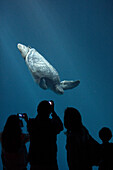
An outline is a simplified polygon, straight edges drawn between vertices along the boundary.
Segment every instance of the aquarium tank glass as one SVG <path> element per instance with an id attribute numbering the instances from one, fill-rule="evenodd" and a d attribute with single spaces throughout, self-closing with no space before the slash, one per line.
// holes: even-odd
<path id="1" fill-rule="evenodd" d="M 18 1 L 12 0 L 3 0 L 0 4 L 0 132 L 2 132 L 8 116 L 12 114 L 23 113 L 27 113 L 30 118 L 36 117 L 37 113 L 37 106 L 41 100 L 53 100 L 55 104 L 55 110 L 63 122 L 64 115 L 64 111 L 68 106 L 77 108 L 80 112 L 82 117 L 82 121 L 84 125 L 88 130 L 92 137 L 100 143 L 102 142 L 99 138 L 98 133 L 101 128 L 105 126 L 110 128 L 113 133 L 113 0 L 106 0 L 100 1 L 96 0 L 56 0 L 22 0 Z M 80 80 L 80 85 L 73 89 L 65 91 L 63 95 L 59 95 L 50 90 L 44 90 L 36 84 L 28 68 L 17 47 L 18 42 L 27 46 L 35 48 L 38 52 L 44 56 L 58 72 L 61 80 Z M 58 161 L 59 170 L 68 170 L 65 145 L 66 145 L 66 141 L 65 128 L 64 131 L 59 134 L 57 139 L 58 151 L 57 157 Z M 1 157 L 0 158 L 0 169 L 3 169 Z M 24 122 L 24 131 L 26 131 L 26 125 Z M 29 142 L 26 147 L 29 148 Z M 1 152 L 1 143 L 0 145 L 0 154 Z M 92 168 L 96 170 L 97 166 Z"/>

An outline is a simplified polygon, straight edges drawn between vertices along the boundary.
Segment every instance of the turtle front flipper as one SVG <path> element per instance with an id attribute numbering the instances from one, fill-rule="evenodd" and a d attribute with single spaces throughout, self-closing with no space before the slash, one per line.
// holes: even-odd
<path id="1" fill-rule="evenodd" d="M 48 89 L 46 82 L 47 81 L 43 78 L 41 78 L 40 81 L 39 86 L 43 89 L 45 90 Z"/>
<path id="2" fill-rule="evenodd" d="M 72 89 L 73 88 L 77 87 L 80 83 L 80 81 L 79 80 L 75 81 L 71 80 L 73 81 L 69 81 L 65 80 L 63 81 L 62 82 L 61 80 L 60 85 L 63 89 L 64 90 Z"/>

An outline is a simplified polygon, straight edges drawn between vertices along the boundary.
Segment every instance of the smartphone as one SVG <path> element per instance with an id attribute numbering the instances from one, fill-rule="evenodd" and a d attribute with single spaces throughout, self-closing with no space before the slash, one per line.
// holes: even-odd
<path id="1" fill-rule="evenodd" d="M 49 104 L 52 105 L 53 105 L 52 101 L 49 101 Z"/>
<path id="2" fill-rule="evenodd" d="M 26 116 L 22 113 L 18 113 L 18 115 L 20 118 L 24 118 Z"/>

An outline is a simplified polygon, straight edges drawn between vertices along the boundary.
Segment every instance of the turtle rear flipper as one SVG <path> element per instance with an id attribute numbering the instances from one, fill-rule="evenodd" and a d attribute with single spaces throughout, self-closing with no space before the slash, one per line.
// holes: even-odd
<path id="1" fill-rule="evenodd" d="M 40 81 L 39 86 L 43 89 L 45 90 L 48 89 L 46 82 L 47 81 L 43 78 L 41 78 Z"/>

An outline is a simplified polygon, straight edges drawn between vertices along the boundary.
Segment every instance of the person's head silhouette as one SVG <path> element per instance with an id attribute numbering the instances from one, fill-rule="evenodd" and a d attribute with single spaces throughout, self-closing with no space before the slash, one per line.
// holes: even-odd
<path id="1" fill-rule="evenodd" d="M 64 113 L 64 125 L 67 130 L 76 130 L 80 129 L 82 125 L 82 121 L 81 116 L 78 110 L 72 107 L 67 107 L 67 108 Z"/>
<path id="2" fill-rule="evenodd" d="M 45 119 L 49 118 L 49 117 L 51 113 L 51 106 L 49 102 L 45 100 L 41 102 L 40 102 L 37 108 L 38 116 L 41 118 Z"/>
<path id="3" fill-rule="evenodd" d="M 16 131 L 17 132 L 21 132 L 21 127 L 23 126 L 22 122 L 17 115 L 10 115 L 7 120 L 5 125 L 4 130 L 7 130 L 9 132 L 7 133 L 12 133 Z"/>
<path id="4" fill-rule="evenodd" d="M 103 143 L 108 142 L 109 142 L 109 141 L 112 137 L 112 133 L 110 129 L 106 127 L 103 127 L 99 132 L 99 136 Z"/>

